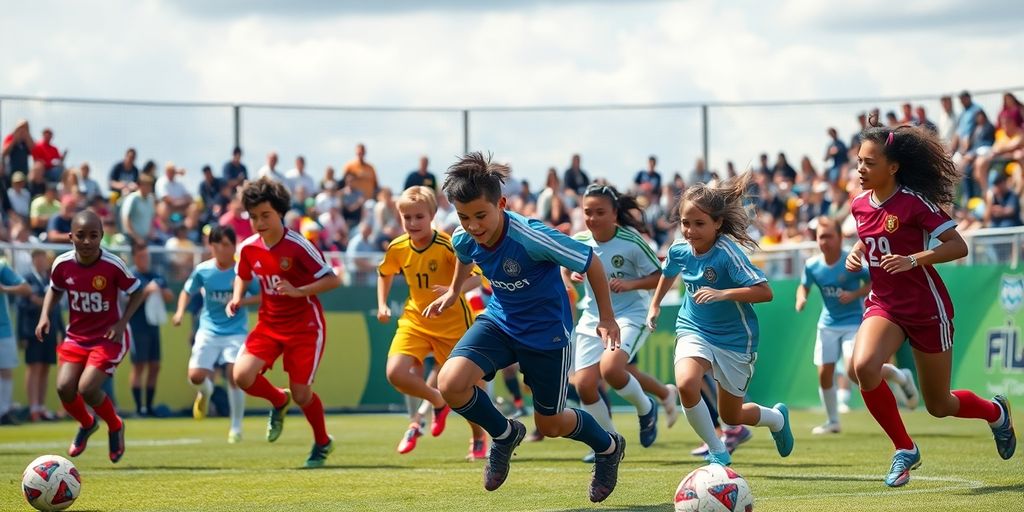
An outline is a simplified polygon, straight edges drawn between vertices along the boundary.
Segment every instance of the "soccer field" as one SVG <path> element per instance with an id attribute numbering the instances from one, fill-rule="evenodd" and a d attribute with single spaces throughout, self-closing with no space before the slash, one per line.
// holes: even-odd
<path id="1" fill-rule="evenodd" d="M 629 443 L 616 490 L 604 504 L 594 505 L 586 499 L 591 466 L 580 462 L 585 446 L 558 438 L 519 447 L 508 482 L 494 493 L 482 489 L 482 461 L 465 462 L 469 428 L 454 414 L 441 438 L 422 437 L 414 453 L 399 456 L 394 450 L 406 424 L 404 415 L 329 415 L 328 426 L 338 445 L 324 470 L 299 469 L 310 449 L 310 431 L 302 416 L 289 415 L 282 438 L 272 445 L 264 440 L 265 417 L 247 417 L 242 444 L 226 444 L 227 419 L 127 420 L 128 448 L 123 460 L 115 466 L 107 461 L 105 428 L 95 435 L 87 452 L 74 461 L 82 474 L 83 491 L 71 510 L 454 510 L 465 511 L 560 510 L 670 510 L 674 491 L 682 476 L 702 464 L 688 453 L 697 440 L 683 418 L 672 430 L 662 426 L 657 444 L 647 450 L 638 446 L 636 422 L 625 413 L 614 416 Z M 908 426 L 922 449 L 923 465 L 905 488 L 893 490 L 881 483 L 891 455 L 891 446 L 865 411 L 844 415 L 844 434 L 831 437 L 812 437 L 808 432 L 822 417 L 817 412 L 796 412 L 792 415 L 797 444 L 790 458 L 779 459 L 767 430 L 756 428 L 755 437 L 736 452 L 733 467 L 750 482 L 759 511 L 898 511 L 1024 510 L 1024 457 L 1001 461 L 986 427 L 977 421 L 937 420 L 920 411 L 906 415 Z M 75 427 L 71 422 L 0 429 L 0 460 L 4 484 L 0 489 L 0 510 L 28 510 L 20 491 L 21 471 L 30 460 L 44 453 L 64 455 Z"/>

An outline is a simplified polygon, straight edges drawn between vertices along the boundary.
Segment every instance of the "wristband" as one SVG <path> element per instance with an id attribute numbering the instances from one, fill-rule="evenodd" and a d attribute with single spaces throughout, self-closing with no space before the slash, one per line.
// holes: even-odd
<path id="1" fill-rule="evenodd" d="M 915 268 L 918 267 L 918 262 L 915 256 L 911 255 L 907 257 L 909 257 L 911 264 L 911 268 Z"/>

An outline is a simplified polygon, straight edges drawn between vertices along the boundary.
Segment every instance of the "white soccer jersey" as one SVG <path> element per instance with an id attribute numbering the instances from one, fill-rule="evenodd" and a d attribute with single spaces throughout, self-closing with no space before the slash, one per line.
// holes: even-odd
<path id="1" fill-rule="evenodd" d="M 618 227 L 615 236 L 606 242 L 597 242 L 589 231 L 580 232 L 572 237 L 593 248 L 595 254 L 600 258 L 608 279 L 635 279 L 645 277 L 661 269 L 660 263 L 654 252 L 640 235 L 634 229 Z M 651 299 L 651 290 L 634 290 L 620 293 L 611 292 L 613 311 L 619 324 L 627 323 L 640 326 L 645 323 Z M 582 302 L 583 312 L 576 326 L 576 332 L 582 334 L 595 335 L 599 316 L 597 305 L 589 281 L 585 281 L 585 296 Z"/>

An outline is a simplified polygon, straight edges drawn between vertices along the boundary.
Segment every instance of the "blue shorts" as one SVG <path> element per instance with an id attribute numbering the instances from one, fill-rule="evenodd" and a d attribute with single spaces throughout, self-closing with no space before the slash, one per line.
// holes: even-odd
<path id="1" fill-rule="evenodd" d="M 481 316 L 474 322 L 449 355 L 449 360 L 458 357 L 464 357 L 472 361 L 483 370 L 485 379 L 489 381 L 502 369 L 514 363 L 518 362 L 526 384 L 531 388 L 534 409 L 538 414 L 546 416 L 556 415 L 564 410 L 565 406 L 569 372 L 573 361 L 573 344 L 551 350 L 537 350 L 518 342 L 502 330 L 485 316 Z"/>
<path id="2" fill-rule="evenodd" d="M 160 341 L 160 333 L 159 328 L 133 328 L 130 349 L 131 362 L 135 364 L 155 362 L 160 362 L 161 358 Z"/>

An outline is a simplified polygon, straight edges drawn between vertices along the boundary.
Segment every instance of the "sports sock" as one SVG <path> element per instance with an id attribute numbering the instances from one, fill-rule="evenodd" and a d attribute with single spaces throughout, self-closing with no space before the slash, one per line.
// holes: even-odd
<path id="1" fill-rule="evenodd" d="M 907 432 L 898 410 L 895 398 L 887 384 L 883 381 L 872 390 L 861 389 L 861 394 L 868 409 L 877 422 L 891 439 L 896 449 L 913 450 L 914 444 Z"/>
<path id="2" fill-rule="evenodd" d="M 417 416 L 417 409 L 420 404 L 420 399 L 411 395 L 403 394 L 404 399 L 406 406 L 408 414 L 411 420 L 415 421 Z"/>
<path id="3" fill-rule="evenodd" d="M 312 428 L 315 442 L 319 445 L 324 445 L 330 442 L 325 423 L 325 414 L 323 405 L 321 400 L 317 394 L 313 392 L 311 400 L 301 409 Z"/>
<path id="4" fill-rule="evenodd" d="M 608 414 L 611 415 L 611 401 L 604 386 L 599 385 L 597 388 L 598 393 L 608 410 Z M 567 397 L 567 400 L 571 400 L 581 404 L 583 404 L 574 386 L 569 386 Z"/>
<path id="5" fill-rule="evenodd" d="M 577 425 L 575 429 L 564 437 L 582 442 L 586 444 L 597 454 L 601 454 L 608 453 L 612 448 L 613 439 L 609 432 L 602 428 L 594 418 L 586 412 L 578 409 L 568 409 L 576 414 L 577 418 Z"/>
<path id="6" fill-rule="evenodd" d="M 758 405 L 760 412 L 760 418 L 755 426 L 766 426 L 773 432 L 778 432 L 783 429 L 785 422 L 785 417 L 778 410 Z"/>
<path id="7" fill-rule="evenodd" d="M 512 396 L 514 400 L 519 401 L 523 398 L 517 374 L 516 376 L 514 373 L 512 376 L 504 378 L 505 384 L 509 392 Z"/>
<path id="8" fill-rule="evenodd" d="M 826 412 L 829 424 L 839 424 L 837 397 L 837 391 L 835 386 L 828 389 L 826 389 L 819 387 L 819 395 Z"/>
<path id="9" fill-rule="evenodd" d="M 837 399 L 840 404 L 848 404 L 851 396 L 851 391 L 848 389 L 839 388 L 837 392 Z"/>
<path id="10" fill-rule="evenodd" d="M 591 404 L 582 404 L 582 408 L 595 419 L 600 426 L 607 431 L 614 432 L 615 430 L 611 417 L 608 413 L 608 409 L 599 396 L 598 401 Z"/>
<path id="11" fill-rule="evenodd" d="M 145 399 L 146 409 L 149 414 L 153 414 L 153 404 L 155 393 L 155 387 L 147 387 L 145 390 Z"/>
<path id="12" fill-rule="evenodd" d="M 497 441 L 510 429 L 510 423 L 492 403 L 479 387 L 474 386 L 473 395 L 467 403 L 458 407 L 452 406 L 453 411 L 470 421 L 479 425 Z"/>
<path id="13" fill-rule="evenodd" d="M 214 391 L 214 384 L 209 378 L 205 378 L 199 385 L 193 384 L 193 387 L 196 388 L 197 392 L 207 398 L 211 397 Z"/>
<path id="14" fill-rule="evenodd" d="M 886 362 L 882 368 L 881 374 L 884 380 L 900 385 L 905 385 L 907 381 L 906 375 L 895 366 Z"/>
<path id="15" fill-rule="evenodd" d="M 232 431 L 241 432 L 242 428 L 242 422 L 245 412 L 245 391 L 237 387 L 233 387 L 229 386 L 227 391 L 229 404 L 231 428 Z"/>
<path id="16" fill-rule="evenodd" d="M 144 406 L 142 395 L 142 387 L 131 386 L 131 392 L 135 405 L 137 415 L 141 416 L 143 414 Z"/>
<path id="17" fill-rule="evenodd" d="M 960 406 L 955 416 L 959 418 L 980 419 L 985 419 L 989 424 L 994 424 L 999 421 L 1002 416 L 1002 408 L 993 401 L 984 399 L 980 397 L 968 390 L 953 390 L 952 394 L 958 398 Z"/>
<path id="18" fill-rule="evenodd" d="M 714 405 L 715 401 L 705 394 L 703 390 L 701 392 L 701 402 L 705 405 L 714 428 L 723 428 L 719 420 L 719 415 L 716 406 Z"/>
<path id="19" fill-rule="evenodd" d="M 628 383 L 621 389 L 616 390 L 619 395 L 636 407 L 638 415 L 642 416 L 650 413 L 652 406 L 650 400 L 643 390 L 638 380 L 632 375 L 628 375 Z"/>
<path id="20" fill-rule="evenodd" d="M 716 425 L 713 424 L 709 408 L 702 397 L 700 401 L 692 407 L 683 407 L 684 413 L 688 422 L 701 439 L 708 445 L 710 451 L 717 453 L 726 451 L 725 445 L 718 436 L 716 432 Z"/>
<path id="21" fill-rule="evenodd" d="M 121 420 L 116 411 L 112 402 L 108 396 L 104 396 L 103 401 L 97 406 L 93 407 L 94 411 L 105 421 L 110 431 L 116 431 L 121 429 L 123 425 Z"/>
<path id="22" fill-rule="evenodd" d="M 283 390 L 274 386 L 262 375 L 257 375 L 251 386 L 245 389 L 245 392 L 253 396 L 263 398 L 268 401 L 276 408 L 283 406 L 287 402 L 287 397 Z"/>
<path id="23" fill-rule="evenodd" d="M 0 379 L 0 415 L 6 414 L 10 409 L 12 404 L 13 386 L 13 380 L 9 378 L 5 379 Z"/>
<path id="24" fill-rule="evenodd" d="M 93 416 L 88 412 L 83 398 L 81 394 L 76 394 L 75 399 L 71 402 L 61 402 L 64 408 L 74 419 L 78 421 L 82 428 L 91 428 L 94 421 Z"/>
<path id="25" fill-rule="evenodd" d="M 417 410 L 419 416 L 421 421 L 428 415 L 433 408 L 432 404 L 426 400 L 422 400 Z"/>

